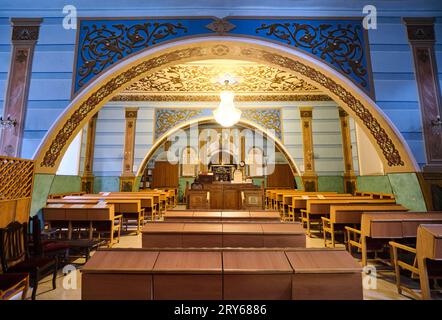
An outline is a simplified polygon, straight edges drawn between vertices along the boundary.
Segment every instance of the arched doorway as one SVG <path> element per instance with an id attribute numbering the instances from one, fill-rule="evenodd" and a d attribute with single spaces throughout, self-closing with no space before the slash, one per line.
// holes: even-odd
<path id="1" fill-rule="evenodd" d="M 283 69 L 296 75 L 308 82 L 313 84 L 325 92 L 353 117 L 366 133 L 383 163 L 386 173 L 401 172 L 414 172 L 419 170 L 415 160 L 400 133 L 370 98 L 356 86 L 338 72 L 317 59 L 307 55 L 294 48 L 289 48 L 266 41 L 244 38 L 218 37 L 200 37 L 170 43 L 147 49 L 132 57 L 118 63 L 95 80 L 76 97 L 60 117 L 46 136 L 35 155 L 37 173 L 55 173 L 63 155 L 71 141 L 92 116 L 109 100 L 125 88 L 147 74 L 154 72 L 162 68 L 181 62 L 195 61 L 205 59 L 237 59 L 263 63 Z"/>

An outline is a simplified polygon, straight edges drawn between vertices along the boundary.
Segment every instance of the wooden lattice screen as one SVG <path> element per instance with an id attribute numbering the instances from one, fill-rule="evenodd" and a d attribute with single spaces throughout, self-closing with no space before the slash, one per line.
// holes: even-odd
<path id="1" fill-rule="evenodd" d="M 27 198 L 31 198 L 32 194 L 34 171 L 34 161 L 30 160 L 10 157 L 0 156 L 0 200 L 11 200 Z"/>

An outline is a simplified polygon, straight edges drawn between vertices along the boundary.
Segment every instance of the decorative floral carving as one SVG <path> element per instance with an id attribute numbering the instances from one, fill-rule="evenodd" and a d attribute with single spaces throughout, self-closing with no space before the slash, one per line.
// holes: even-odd
<path id="1" fill-rule="evenodd" d="M 173 109 L 157 109 L 155 115 L 156 119 L 155 124 L 155 140 L 161 136 L 169 130 L 179 124 L 201 115 L 202 110 Z"/>
<path id="2" fill-rule="evenodd" d="M 19 49 L 21 50 L 18 50 L 15 58 L 17 62 L 22 63 L 26 61 L 28 56 L 27 50 L 23 49 Z"/>
<path id="3" fill-rule="evenodd" d="M 367 70 L 363 63 L 365 59 L 363 42 L 360 35 L 361 26 L 349 24 L 345 25 L 339 23 L 335 25 L 326 23 L 315 26 L 311 24 L 286 22 L 284 23 L 262 24 L 261 27 L 256 28 L 256 34 L 266 30 L 266 36 L 273 36 L 289 44 L 299 48 L 305 49 L 324 60 L 337 67 L 344 73 L 348 75 L 353 75 L 358 79 L 361 86 L 366 87 L 368 84 L 366 78 Z"/>
<path id="4" fill-rule="evenodd" d="M 13 27 L 12 36 L 12 40 L 15 41 L 37 41 L 39 36 L 39 26 L 15 26 Z"/>
<path id="5" fill-rule="evenodd" d="M 156 95 L 148 94 L 121 94 L 112 98 L 112 101 L 162 101 L 193 102 L 208 102 L 219 101 L 219 94 L 215 95 L 186 95 L 182 94 L 178 95 L 170 94 L 160 94 Z M 257 94 L 253 95 L 235 95 L 235 102 L 259 102 L 282 101 L 333 101 L 328 95 L 315 94 L 279 94 L 275 95 L 269 94 Z"/>
<path id="6" fill-rule="evenodd" d="M 223 19 L 215 18 L 214 21 L 207 25 L 206 28 L 207 28 L 212 31 L 218 33 L 225 33 L 230 31 L 234 29 L 236 26 L 225 19 Z"/>
<path id="7" fill-rule="evenodd" d="M 138 24 L 130 26 L 122 24 L 104 25 L 100 26 L 94 25 L 90 28 L 88 25 L 83 27 L 84 36 L 80 48 L 80 52 L 82 64 L 78 68 L 79 79 L 77 81 L 80 87 L 84 85 L 85 81 L 91 74 L 95 75 L 101 72 L 105 68 L 117 61 L 130 54 L 136 49 L 153 45 L 158 41 L 166 38 L 179 32 L 186 33 L 188 29 L 180 23 L 175 24 L 171 23 L 149 23 Z"/>
<path id="8" fill-rule="evenodd" d="M 143 62 L 112 78 L 104 84 L 97 90 L 87 98 L 63 125 L 52 142 L 49 148 L 46 152 L 40 165 L 43 167 L 54 167 L 59 156 L 65 145 L 81 122 L 100 103 L 111 95 L 115 91 L 126 84 L 132 79 L 154 68 L 170 62 L 179 61 L 191 57 L 197 57 L 207 55 L 204 49 L 200 47 L 188 48 L 161 55 Z"/>
<path id="9" fill-rule="evenodd" d="M 281 113 L 280 109 L 274 108 L 264 109 L 241 109 L 242 113 L 241 118 L 257 124 L 266 129 L 274 130 L 275 136 L 280 139 L 282 138 L 281 121 Z"/>
<path id="10" fill-rule="evenodd" d="M 163 69 L 150 75 L 141 79 L 127 88 L 123 93 L 181 93 L 187 95 L 195 93 L 213 94 L 217 94 L 225 88 L 224 84 L 216 80 L 220 75 L 227 74 L 233 75 L 241 80 L 231 84 L 230 87 L 237 95 L 240 94 L 260 93 L 264 92 L 273 93 L 320 92 L 317 88 L 296 76 L 286 71 L 264 65 L 255 64 L 219 65 L 204 65 L 182 64 Z"/>
<path id="11" fill-rule="evenodd" d="M 361 119 L 364 124 L 369 130 L 382 151 L 389 166 L 404 166 L 404 163 L 400 155 L 393 142 L 377 120 L 368 109 L 347 90 L 332 79 L 323 74 L 317 70 L 298 61 L 277 54 L 254 48 L 241 49 L 242 55 L 251 56 L 255 58 L 262 59 L 273 65 L 284 67 L 301 74 L 329 90 L 334 94 L 355 113 L 357 117 Z"/>

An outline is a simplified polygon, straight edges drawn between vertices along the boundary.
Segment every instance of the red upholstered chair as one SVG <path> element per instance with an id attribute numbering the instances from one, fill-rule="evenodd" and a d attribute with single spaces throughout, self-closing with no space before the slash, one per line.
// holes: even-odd
<path id="1" fill-rule="evenodd" d="M 57 258 L 57 262 L 61 261 L 66 259 L 68 255 L 69 246 L 66 242 L 55 239 L 46 239 L 43 237 L 40 219 L 36 216 L 30 217 L 29 221 L 30 226 L 32 226 L 30 234 L 31 236 L 29 242 L 32 249 L 32 255 L 40 257 L 52 257 Z"/>
<path id="2" fill-rule="evenodd" d="M 53 288 L 54 290 L 56 286 L 57 264 L 56 259 L 45 257 L 30 257 L 28 249 L 27 236 L 27 224 L 21 224 L 18 222 L 12 222 L 5 228 L 0 229 L 0 255 L 2 267 L 4 273 L 29 273 L 30 279 L 30 284 L 33 288 L 31 299 L 35 300 L 38 284 L 38 282 L 48 275 L 53 274 L 52 280 Z"/>
<path id="3" fill-rule="evenodd" d="M 21 299 L 23 300 L 25 299 L 29 284 L 29 274 L 25 273 L 12 273 L 8 274 L 0 274 L 0 300 L 9 300 L 15 297 L 21 293 Z"/>

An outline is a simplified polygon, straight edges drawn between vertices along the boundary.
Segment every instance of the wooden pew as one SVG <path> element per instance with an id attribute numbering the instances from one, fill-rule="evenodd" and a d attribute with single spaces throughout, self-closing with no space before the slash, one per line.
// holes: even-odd
<path id="1" fill-rule="evenodd" d="M 369 196 L 373 198 L 374 199 L 395 199 L 395 195 L 393 194 L 382 193 L 376 192 L 372 192 L 358 191 L 354 193 L 357 196 Z"/>
<path id="2" fill-rule="evenodd" d="M 286 220 L 290 221 L 294 221 L 297 219 L 297 215 L 299 216 L 299 220 L 301 220 L 301 210 L 306 210 L 307 206 L 307 200 L 347 200 L 345 199 L 353 200 L 364 199 L 369 200 L 372 198 L 368 196 L 360 196 L 356 197 L 348 194 L 332 194 L 328 195 L 318 194 L 312 195 L 300 195 L 290 196 L 291 198 L 290 205 L 288 205 L 288 210 Z"/>
<path id="3" fill-rule="evenodd" d="M 163 196 L 160 192 L 154 191 L 144 191 L 142 192 L 100 192 L 99 195 L 102 196 L 116 198 L 127 199 L 136 198 L 140 199 L 142 208 L 145 210 L 146 217 L 150 213 L 153 221 L 157 216 L 160 217 L 164 210 L 161 204 L 162 196 L 164 199 L 164 193 Z"/>
<path id="4" fill-rule="evenodd" d="M 357 204 L 335 205 L 330 205 L 330 218 L 322 217 L 324 245 L 327 247 L 327 235 L 330 235 L 332 247 L 335 247 L 335 237 L 337 229 L 337 225 L 341 227 L 341 230 L 346 230 L 342 227 L 349 226 L 359 226 L 361 222 L 361 217 L 363 212 L 378 211 L 391 212 L 389 211 L 401 212 L 408 211 L 408 209 L 399 204 L 391 204 L 383 205 L 368 203 L 370 204 Z"/>
<path id="5" fill-rule="evenodd" d="M 305 247 L 305 234 L 300 224 L 266 223 L 194 223 L 147 223 L 142 230 L 142 248 L 193 248 L 210 247 L 214 248 L 235 247 L 251 247 L 255 248 L 270 247 Z"/>
<path id="6" fill-rule="evenodd" d="M 188 299 L 206 300 L 237 299 L 244 300 L 257 299 L 261 300 L 352 299 L 362 299 L 362 278 L 360 265 L 345 251 L 328 249 L 229 249 L 220 250 L 206 249 L 164 249 L 160 251 L 147 249 L 102 249 L 97 251 L 81 270 L 82 276 L 82 299 L 124 299 L 137 300 Z"/>
<path id="7" fill-rule="evenodd" d="M 68 193 L 64 193 L 50 194 L 48 195 L 48 199 L 61 199 L 66 196 L 80 196 L 86 193 L 84 192 L 66 192 Z"/>
<path id="8" fill-rule="evenodd" d="M 306 210 L 301 209 L 302 218 L 301 219 L 301 223 L 306 225 L 307 231 L 307 235 L 311 237 L 311 226 L 313 222 L 319 225 L 322 225 L 322 217 L 325 216 L 325 217 L 329 216 L 330 210 L 331 205 L 356 203 L 363 204 L 367 203 L 378 204 L 395 204 L 395 199 L 388 199 L 384 200 L 360 198 L 356 197 L 351 198 L 335 199 L 307 200 Z"/>
<path id="9" fill-rule="evenodd" d="M 367 254 L 368 250 L 373 250 L 377 251 L 382 249 L 389 241 L 395 239 L 396 241 L 407 240 L 415 240 L 417 236 L 417 229 L 420 224 L 435 224 L 442 223 L 442 212 L 379 212 L 373 213 L 363 213 L 361 219 L 361 228 L 360 230 L 346 226 L 348 246 L 350 254 L 353 247 L 360 248 L 362 255 L 362 265 L 367 266 Z"/>
<path id="10" fill-rule="evenodd" d="M 86 227 L 89 231 L 89 239 L 93 239 L 94 228 L 98 233 L 107 232 L 110 234 L 109 241 L 109 246 L 114 245 L 114 240 L 119 242 L 122 223 L 122 215 L 115 215 L 114 204 L 100 203 L 97 204 L 49 204 L 43 208 L 43 219 L 49 226 L 49 228 L 66 228 L 68 231 L 68 240 L 72 239 L 72 232 L 75 227 Z M 115 240 L 114 233 L 118 233 Z"/>
<path id="11" fill-rule="evenodd" d="M 291 199 L 294 196 L 320 196 L 326 197 L 333 196 L 341 197 L 339 196 L 352 196 L 349 194 L 339 194 L 335 192 L 313 192 L 297 191 L 293 192 L 291 191 L 289 192 L 285 191 L 283 192 L 276 192 L 275 195 L 276 208 L 274 208 L 283 214 L 281 215 L 285 215 L 285 210 L 287 206 L 287 209 L 290 204 L 291 206 Z"/>
<path id="12" fill-rule="evenodd" d="M 416 248 L 405 245 L 391 240 L 389 243 L 392 248 L 394 265 L 395 269 L 397 290 L 400 295 L 402 291 L 406 291 L 418 299 L 431 300 L 431 294 L 429 281 L 430 273 L 433 278 L 440 279 L 442 276 L 442 224 L 422 224 L 418 226 Z M 401 269 L 407 270 L 419 276 L 421 291 L 421 295 L 416 294 L 414 291 L 406 287 L 401 284 Z M 413 266 L 404 261 L 400 260 L 398 250 L 402 250 L 411 254 L 415 257 Z"/>

